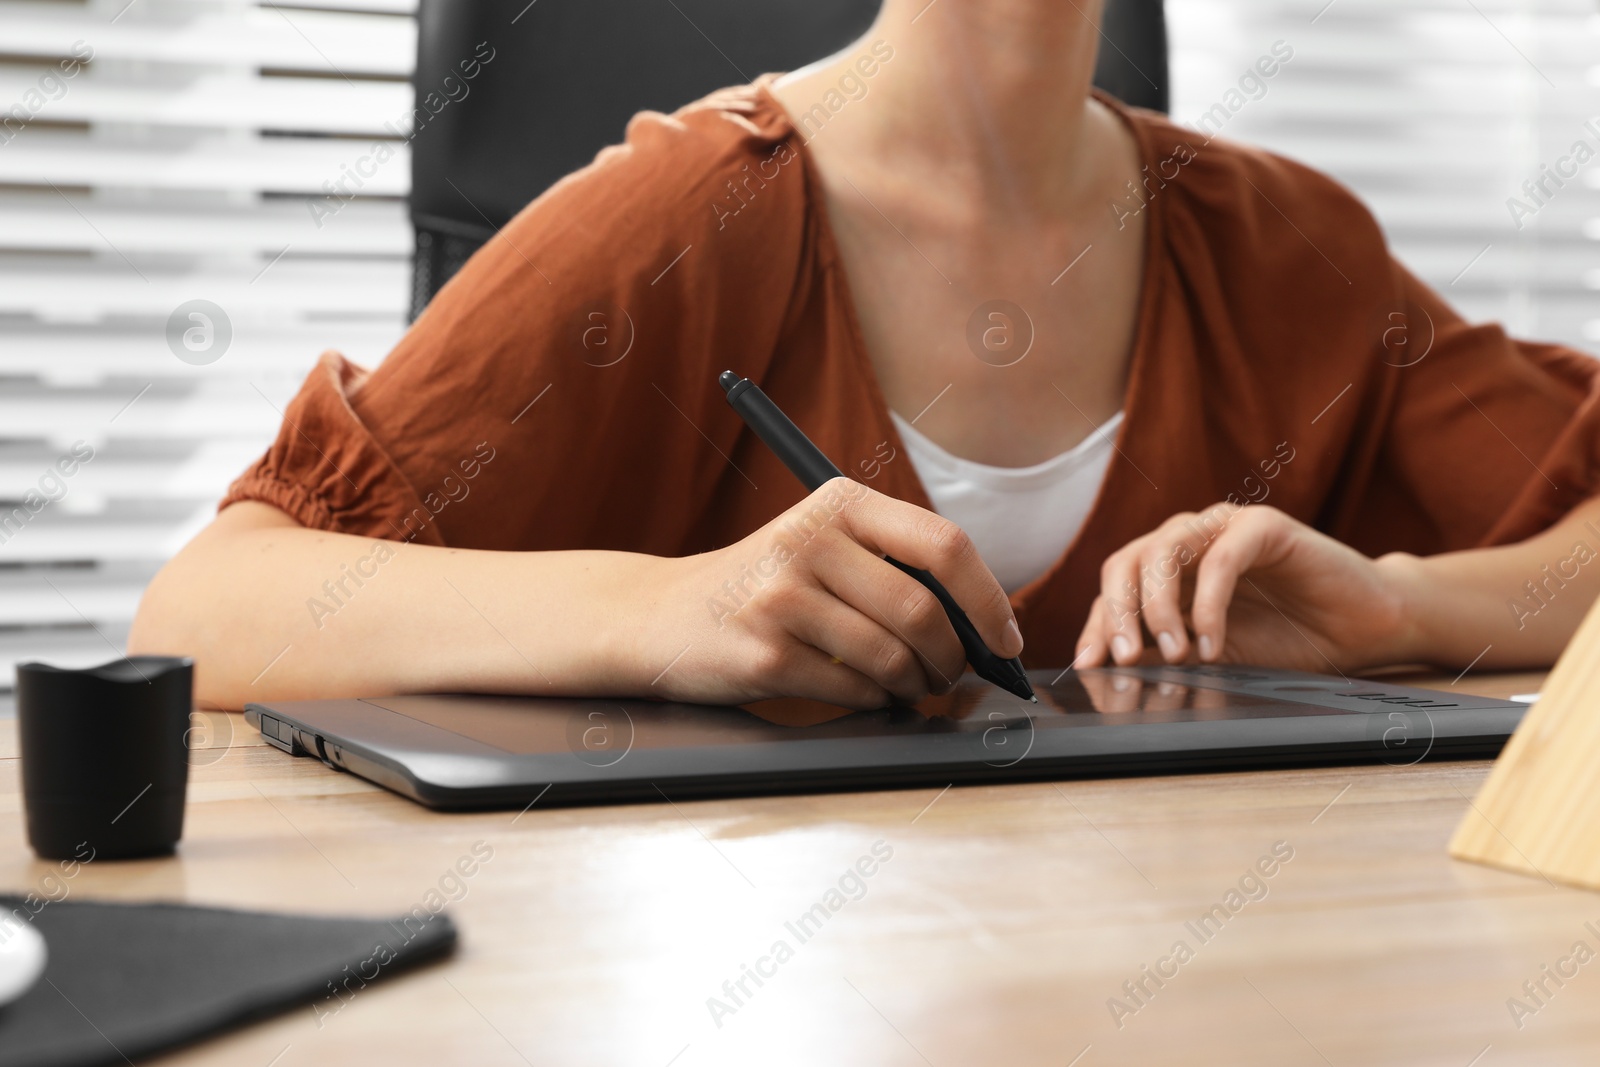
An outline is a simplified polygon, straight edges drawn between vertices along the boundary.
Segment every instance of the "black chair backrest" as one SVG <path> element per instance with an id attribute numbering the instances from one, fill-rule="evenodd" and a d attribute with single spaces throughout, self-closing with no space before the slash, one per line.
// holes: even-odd
<path id="1" fill-rule="evenodd" d="M 722 86 L 747 82 L 763 72 L 792 70 L 837 51 L 865 32 L 878 12 L 877 0 L 537 0 L 516 11 L 522 0 L 420 0 L 410 213 L 416 236 L 411 307 L 413 318 L 466 260 L 522 207 L 563 176 L 587 164 L 601 148 L 619 141 L 629 118 L 644 108 L 669 112 Z M 1162 0 L 1108 0 L 1095 83 L 1127 103 L 1163 111 L 1168 107 L 1166 40 Z"/>

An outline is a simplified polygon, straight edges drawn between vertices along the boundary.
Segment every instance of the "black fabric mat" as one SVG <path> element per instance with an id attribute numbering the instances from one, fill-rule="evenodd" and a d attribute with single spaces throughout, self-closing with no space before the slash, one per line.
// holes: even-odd
<path id="1" fill-rule="evenodd" d="M 300 1004 L 320 1017 L 363 995 L 364 988 L 416 963 L 449 954 L 458 936 L 451 918 L 419 907 L 415 915 L 385 920 L 308 917 L 162 904 L 115 904 L 70 900 L 46 905 L 30 920 L 47 941 L 49 958 L 44 978 L 19 1000 L 0 1009 L 0 1067 L 82 1067 L 124 1063 Z M 0 906 L 26 919 L 30 911 L 20 898 L 0 895 Z"/>

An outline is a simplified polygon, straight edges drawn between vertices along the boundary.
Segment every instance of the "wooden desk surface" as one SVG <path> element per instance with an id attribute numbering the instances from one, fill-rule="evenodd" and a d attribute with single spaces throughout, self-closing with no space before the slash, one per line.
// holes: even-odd
<path id="1" fill-rule="evenodd" d="M 436 814 L 349 777 L 266 747 L 238 716 L 219 716 L 214 760 L 193 770 L 185 839 L 175 860 L 90 864 L 69 884 L 72 898 L 159 899 L 320 913 L 395 914 L 415 906 L 478 841 L 493 851 L 450 905 L 464 936 L 454 959 L 364 989 L 332 1016 L 305 1008 L 165 1058 L 162 1064 L 623 1064 L 650 1067 L 735 1063 L 916 1065 L 1387 1064 L 1489 1067 L 1596 1063 L 1600 1033 L 1600 896 L 1448 860 L 1444 844 L 1488 770 L 1483 761 L 1168 777 L 461 815 Z M 29 890 L 55 868 L 33 859 L 22 826 L 14 720 L 0 720 L 0 888 Z M 804 944 L 786 927 L 824 897 L 876 842 L 893 854 Z M 782 939 L 794 950 L 717 1025 L 707 1005 Z M 1459 688 L 1495 696 L 1536 689 L 1539 677 L 1470 675 Z M 1246 878 L 1276 846 L 1281 857 L 1270 878 Z M 1227 918 L 1199 929 L 1200 918 L 1220 903 Z M 1542 980 L 1550 995 L 1529 998 L 1522 983 Z M 1148 992 L 1135 1001 L 1123 984 L 1142 982 Z M 1559 988 L 1544 966 L 1568 972 Z"/>

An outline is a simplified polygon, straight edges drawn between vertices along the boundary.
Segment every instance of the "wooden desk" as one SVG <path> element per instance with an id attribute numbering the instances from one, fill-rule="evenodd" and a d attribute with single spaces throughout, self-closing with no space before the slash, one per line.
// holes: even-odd
<path id="1" fill-rule="evenodd" d="M 186 837 L 176 860 L 90 865 L 70 884 L 73 897 L 150 898 L 325 913 L 391 914 L 411 909 L 478 840 L 494 850 L 453 907 L 464 941 L 455 959 L 370 987 L 321 1023 L 309 1007 L 163 1059 L 164 1064 L 622 1064 L 651 1067 L 757 1063 L 911 1065 L 1421 1065 L 1594 1064 L 1600 1049 L 1600 961 L 1590 961 L 1518 1026 L 1507 1004 L 1581 942 L 1600 952 L 1600 897 L 1447 859 L 1444 844 L 1488 770 L 1483 762 L 1344 768 L 558 810 L 444 816 L 263 745 L 238 717 L 222 717 L 233 733 L 192 776 Z M 13 720 L 0 721 L 0 888 L 29 889 L 50 870 L 25 848 Z M 786 929 L 879 840 L 894 851 L 851 900 L 803 945 Z M 737 1010 L 715 1026 L 706 1003 L 783 938 L 795 951 Z M 1204 941 L 1192 926 L 1280 842 L 1294 854 Z M 1119 1027 L 1108 1005 L 1148 964 L 1170 974 Z M 1538 676 L 1467 677 L 1459 688 L 1498 696 L 1537 688 Z M 1193 958 L 1160 964 L 1182 940 Z"/>

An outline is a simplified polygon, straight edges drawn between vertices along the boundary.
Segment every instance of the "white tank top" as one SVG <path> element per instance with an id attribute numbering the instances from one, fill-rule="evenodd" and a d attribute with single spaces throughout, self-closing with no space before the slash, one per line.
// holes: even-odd
<path id="1" fill-rule="evenodd" d="M 895 412 L 890 414 L 935 511 L 960 526 L 971 537 L 979 553 L 1007 593 L 1013 593 L 1046 572 L 1061 557 L 1085 521 L 1107 471 L 1122 413 L 1117 413 L 1075 447 L 1042 463 L 1025 467 L 1000 467 L 977 463 L 954 456 L 929 439 Z"/>

